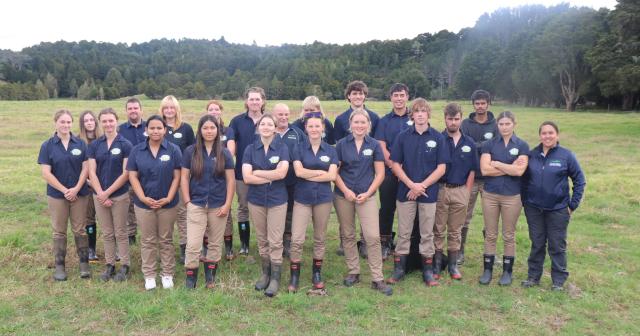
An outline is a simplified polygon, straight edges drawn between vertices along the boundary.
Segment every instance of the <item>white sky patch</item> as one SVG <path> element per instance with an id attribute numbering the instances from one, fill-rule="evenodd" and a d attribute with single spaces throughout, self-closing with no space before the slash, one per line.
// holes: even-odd
<path id="1" fill-rule="evenodd" d="M 223 35 L 228 42 L 250 44 L 254 41 L 259 45 L 306 44 L 316 41 L 341 44 L 366 42 L 372 40 L 412 38 L 422 33 L 434 33 L 445 29 L 457 33 L 460 29 L 473 26 L 478 18 L 485 13 L 490 13 L 501 7 L 513 7 L 535 3 L 550 6 L 564 1 L 558 0 L 412 1 L 373 1 L 369 2 L 328 0 L 320 1 L 264 1 L 248 0 L 226 1 L 196 1 L 192 0 L 174 1 L 159 0 L 155 1 L 115 0 L 103 2 L 70 0 L 47 1 L 20 0 L 3 2 L 0 24 L 0 49 L 10 49 L 16 51 L 42 42 L 94 40 L 99 42 L 124 43 L 139 43 L 161 38 L 174 39 L 186 38 L 203 39 L 218 39 Z M 571 5 L 615 9 L 616 0 L 583 0 L 579 1 L 568 1 Z"/>

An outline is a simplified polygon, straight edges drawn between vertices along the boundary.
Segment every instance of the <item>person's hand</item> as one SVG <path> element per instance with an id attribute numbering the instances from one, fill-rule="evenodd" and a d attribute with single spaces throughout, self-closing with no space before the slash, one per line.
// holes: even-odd
<path id="1" fill-rule="evenodd" d="M 409 187 L 411 192 L 416 195 L 422 195 L 422 194 L 426 195 L 425 190 L 426 192 L 426 188 L 423 184 L 414 182 L 410 184 L 412 185 L 407 186 Z"/>
<path id="2" fill-rule="evenodd" d="M 567 208 L 568 212 L 571 217 L 573 211 L 568 207 Z"/>
<path id="3" fill-rule="evenodd" d="M 101 203 L 104 207 L 111 207 L 113 205 L 113 201 L 110 199 L 106 199 L 105 201 Z"/>
<path id="4" fill-rule="evenodd" d="M 149 197 L 145 197 L 140 199 L 140 201 L 141 201 L 146 205 L 151 208 L 153 209 L 157 208 L 155 206 L 156 200 L 153 199 Z"/>
<path id="5" fill-rule="evenodd" d="M 77 194 L 79 190 L 79 189 L 75 188 L 70 188 L 65 191 L 64 194 L 65 199 L 66 199 L 72 202 L 76 200 L 77 200 Z"/>
<path id="6" fill-rule="evenodd" d="M 355 202 L 358 204 L 363 204 L 370 196 L 368 192 L 364 192 L 366 193 L 362 193 L 356 196 L 356 198 Z"/>
<path id="7" fill-rule="evenodd" d="M 355 202 L 357 201 L 357 197 L 353 191 L 349 190 L 348 191 L 344 193 L 344 196 L 348 201 Z"/>
<path id="8" fill-rule="evenodd" d="M 231 205 L 229 204 L 225 204 L 221 207 L 220 207 L 216 213 L 216 216 L 220 217 L 224 217 L 228 215 L 230 211 Z"/>
<path id="9" fill-rule="evenodd" d="M 96 197 L 100 203 L 104 205 L 105 201 L 108 200 L 109 195 L 104 191 L 103 191 L 96 193 Z"/>

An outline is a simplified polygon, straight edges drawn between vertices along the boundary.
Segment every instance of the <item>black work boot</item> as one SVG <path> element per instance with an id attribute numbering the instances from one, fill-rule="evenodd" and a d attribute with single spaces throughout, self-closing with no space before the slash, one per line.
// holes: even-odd
<path id="1" fill-rule="evenodd" d="M 90 263 L 95 263 L 99 260 L 98 259 L 96 252 L 96 227 L 95 223 L 88 225 L 85 227 L 88 239 L 88 259 Z"/>
<path id="2" fill-rule="evenodd" d="M 208 237 L 206 236 L 204 236 L 201 250 L 200 259 L 201 262 L 205 262 L 208 252 Z"/>
<path id="3" fill-rule="evenodd" d="M 394 258 L 394 271 L 392 275 L 389 279 L 385 281 L 390 284 L 394 284 L 400 281 L 404 278 L 405 274 L 406 267 L 407 261 L 407 255 L 395 255 Z"/>
<path id="4" fill-rule="evenodd" d="M 109 281 L 115 274 L 115 266 L 113 265 L 107 264 L 103 273 L 101 274 L 100 279 L 105 282 Z"/>
<path id="5" fill-rule="evenodd" d="M 231 235 L 227 235 L 229 236 L 224 236 L 225 252 L 225 257 L 227 261 L 230 261 L 234 259 L 233 244 L 233 236 Z"/>
<path id="6" fill-rule="evenodd" d="M 183 265 L 185 264 L 186 252 L 186 244 L 180 244 L 180 256 L 179 260 L 181 265 Z"/>
<path id="7" fill-rule="evenodd" d="M 448 271 L 450 275 L 451 279 L 457 280 L 461 280 L 462 279 L 462 275 L 458 269 L 457 266 L 457 256 L 458 252 L 456 251 L 449 250 L 448 253 Z"/>
<path id="8" fill-rule="evenodd" d="M 382 260 L 385 261 L 390 257 L 392 252 L 391 253 L 392 247 L 391 249 L 392 244 L 390 235 L 381 235 L 381 248 Z"/>
<path id="9" fill-rule="evenodd" d="M 270 260 L 268 256 L 266 257 L 262 256 L 262 274 L 258 281 L 257 281 L 255 285 L 255 289 L 259 291 L 261 290 L 265 290 L 269 284 L 270 280 L 271 270 L 271 264 Z"/>
<path id="10" fill-rule="evenodd" d="M 289 258 L 290 254 L 291 238 L 291 233 L 285 233 L 283 239 L 283 257 Z"/>
<path id="11" fill-rule="evenodd" d="M 130 246 L 135 245 L 136 243 L 136 237 L 135 235 L 132 235 L 128 236 L 128 241 Z"/>
<path id="12" fill-rule="evenodd" d="M 282 264 L 271 264 L 271 271 L 269 284 L 266 290 L 265 291 L 265 295 L 269 297 L 271 297 L 275 296 L 279 288 L 279 283 L 281 279 L 281 276 Z"/>
<path id="13" fill-rule="evenodd" d="M 359 254 L 362 259 L 367 259 L 368 255 L 366 243 L 365 241 L 361 239 L 357 243 Z"/>
<path id="14" fill-rule="evenodd" d="M 488 285 L 491 282 L 492 278 L 492 273 L 495 259 L 495 255 L 486 255 L 486 254 L 483 256 L 484 260 L 484 269 L 483 273 L 479 279 L 479 283 L 484 285 Z"/>
<path id="15" fill-rule="evenodd" d="M 436 251 L 434 255 L 433 262 L 433 278 L 438 281 L 441 277 L 440 273 L 443 268 L 443 255 L 442 251 Z"/>
<path id="16" fill-rule="evenodd" d="M 127 280 L 129 277 L 130 270 L 130 266 L 128 265 L 122 265 L 120 268 L 119 272 L 113 277 L 113 280 L 117 282 L 121 282 Z"/>
<path id="17" fill-rule="evenodd" d="M 372 281 L 371 288 L 378 291 L 387 296 L 388 296 L 392 295 L 393 291 L 391 287 L 391 286 L 388 285 L 382 280 L 378 281 Z"/>
<path id="18" fill-rule="evenodd" d="M 343 244 L 342 237 L 340 237 L 340 243 L 338 249 L 336 250 L 336 254 L 339 256 L 344 256 L 344 249 Z"/>
<path id="19" fill-rule="evenodd" d="M 525 288 L 529 288 L 537 286 L 539 286 L 539 280 L 532 278 L 528 278 L 528 279 L 521 282 L 521 286 Z"/>
<path id="20" fill-rule="evenodd" d="M 185 270 L 186 274 L 185 283 L 185 287 L 189 289 L 194 289 L 196 286 L 198 274 L 198 268 L 186 268 Z"/>
<path id="21" fill-rule="evenodd" d="M 324 288 L 324 284 L 321 277 L 321 272 L 323 260 L 319 259 L 313 259 L 312 274 L 312 280 L 313 288 L 316 289 L 322 289 Z"/>
<path id="22" fill-rule="evenodd" d="M 511 285 L 512 281 L 512 275 L 513 265 L 515 257 L 503 256 L 503 273 L 499 281 L 499 285 L 503 286 L 507 286 Z"/>
<path id="23" fill-rule="evenodd" d="M 457 265 L 463 265 L 464 263 L 464 251 L 468 233 L 468 227 L 463 227 L 461 231 L 461 243 L 460 248 L 457 255 Z"/>
<path id="24" fill-rule="evenodd" d="M 90 270 L 88 254 L 88 238 L 85 236 L 81 236 L 79 235 L 74 237 L 75 239 L 76 247 L 79 260 L 80 277 L 84 279 L 90 278 L 91 274 L 90 275 Z"/>
<path id="25" fill-rule="evenodd" d="M 422 266 L 423 280 L 425 284 L 429 287 L 437 286 L 439 285 L 438 281 L 434 278 L 433 273 L 434 266 L 433 265 L 433 259 L 428 257 L 423 256 L 422 259 Z"/>
<path id="26" fill-rule="evenodd" d="M 343 280 L 343 284 L 347 287 L 351 287 L 360 282 L 360 275 L 358 274 L 348 274 Z"/>
<path id="27" fill-rule="evenodd" d="M 206 284 L 206 288 L 213 289 L 215 286 L 215 280 L 217 269 L 218 263 L 216 262 L 212 262 L 208 260 L 204 262 L 204 272 Z"/>
<path id="28" fill-rule="evenodd" d="M 67 281 L 67 275 L 65 269 L 66 246 L 67 244 L 65 236 L 61 238 L 54 238 L 53 243 L 53 249 L 55 260 L 55 265 L 54 280 L 59 281 Z"/>
<path id="29" fill-rule="evenodd" d="M 250 230 L 249 222 L 238 222 L 239 234 L 240 238 L 241 246 L 239 253 L 241 255 L 248 255 L 249 253 Z"/>
<path id="30" fill-rule="evenodd" d="M 300 262 L 291 262 L 290 267 L 290 282 L 288 286 L 288 292 L 293 293 L 297 292 L 299 285 L 300 270 L 301 264 Z"/>

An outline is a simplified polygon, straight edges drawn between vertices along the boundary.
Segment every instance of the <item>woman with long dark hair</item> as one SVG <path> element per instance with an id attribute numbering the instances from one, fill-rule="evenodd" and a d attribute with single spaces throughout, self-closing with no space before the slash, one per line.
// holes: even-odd
<path id="1" fill-rule="evenodd" d="M 89 247 L 88 251 L 89 255 L 89 262 L 93 263 L 99 261 L 96 252 L 97 231 L 96 220 L 96 212 L 93 200 L 93 193 L 91 181 L 88 181 L 88 187 L 90 191 L 88 204 L 87 205 L 87 215 L 86 230 L 88 237 L 88 241 Z M 79 136 L 88 146 L 95 140 L 102 136 L 102 131 L 99 125 L 96 117 L 93 112 L 89 110 L 85 110 L 80 114 L 79 121 L 79 130 L 80 128 Z"/>
<path id="2" fill-rule="evenodd" d="M 235 179 L 233 158 L 227 149 L 222 146 L 221 135 L 221 125 L 216 117 L 209 115 L 204 115 L 199 121 L 197 130 L 196 143 L 185 150 L 183 157 L 181 176 L 181 194 L 187 208 L 187 240 L 185 265 L 186 273 L 186 288 L 196 288 L 200 252 L 204 235 L 207 234 L 208 240 L 207 252 L 204 258 L 204 272 L 207 288 L 214 288 L 216 271 L 222 252 L 223 235 L 226 224 L 226 220 L 230 210 L 235 189 Z"/>

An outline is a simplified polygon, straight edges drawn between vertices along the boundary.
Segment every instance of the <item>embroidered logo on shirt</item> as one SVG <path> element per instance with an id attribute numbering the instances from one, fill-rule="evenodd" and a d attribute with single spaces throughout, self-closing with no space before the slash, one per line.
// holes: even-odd
<path id="1" fill-rule="evenodd" d="M 560 160 L 554 160 L 549 163 L 550 168 L 551 167 L 562 167 L 562 164 Z"/>
<path id="2" fill-rule="evenodd" d="M 174 136 L 175 138 L 179 139 L 183 137 L 182 133 L 175 133 Z"/>
<path id="3" fill-rule="evenodd" d="M 169 155 L 165 154 L 161 156 L 160 159 L 161 161 L 165 162 L 170 160 L 172 158 Z"/>
<path id="4" fill-rule="evenodd" d="M 519 151 L 519 149 L 517 148 L 511 148 L 513 149 L 509 150 L 509 153 L 514 156 L 518 155 Z"/>
<path id="5" fill-rule="evenodd" d="M 221 137 L 221 141 L 227 141 L 227 137 L 228 136 L 224 135 Z"/>
<path id="6" fill-rule="evenodd" d="M 323 131 L 321 137 L 324 138 L 326 137 L 326 133 L 324 132 Z"/>
<path id="7" fill-rule="evenodd" d="M 407 125 L 411 126 L 415 123 L 411 120 L 408 120 L 406 123 Z"/>
<path id="8" fill-rule="evenodd" d="M 119 148 L 114 148 L 111 150 L 111 154 L 113 155 L 117 155 L 121 153 L 121 149 Z"/>
<path id="9" fill-rule="evenodd" d="M 148 137 L 148 133 L 145 131 L 144 130 L 143 135 L 144 137 Z"/>
<path id="10" fill-rule="evenodd" d="M 81 155 L 82 151 L 80 149 L 74 148 L 76 149 L 71 150 L 71 154 L 75 156 L 77 156 Z"/>
<path id="11" fill-rule="evenodd" d="M 437 146 L 437 142 L 433 140 L 430 140 L 426 142 L 427 147 L 431 148 L 435 148 Z"/>
<path id="12" fill-rule="evenodd" d="M 326 162 L 325 163 L 330 161 L 330 158 L 328 156 L 324 155 L 319 158 L 322 162 Z"/>
<path id="13" fill-rule="evenodd" d="M 373 154 L 373 150 L 371 149 L 365 149 L 362 151 L 363 155 L 367 156 L 371 156 Z"/>
<path id="14" fill-rule="evenodd" d="M 279 162 L 280 160 L 279 156 L 273 156 L 268 160 L 273 164 L 275 164 Z"/>
<path id="15" fill-rule="evenodd" d="M 467 153 L 469 153 L 471 150 L 470 146 L 466 145 L 465 145 L 461 148 L 462 152 Z"/>
<path id="16" fill-rule="evenodd" d="M 484 134 L 484 138 L 487 140 L 491 139 L 493 138 L 493 134 L 492 132 L 488 132 Z"/>
<path id="17" fill-rule="evenodd" d="M 297 138 L 298 137 L 294 134 L 291 134 L 286 137 L 289 139 L 296 140 Z"/>

